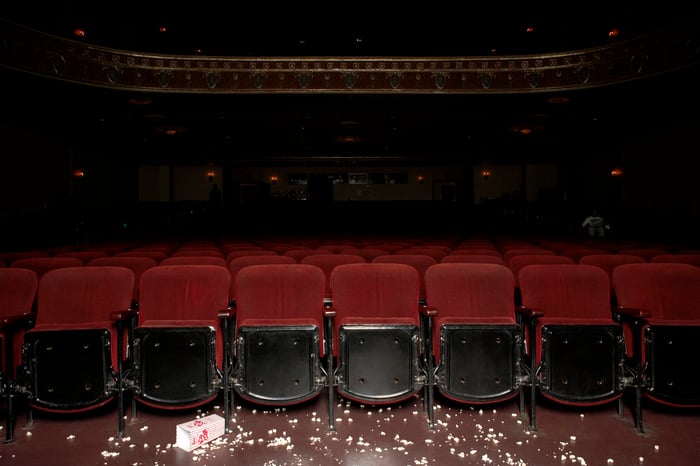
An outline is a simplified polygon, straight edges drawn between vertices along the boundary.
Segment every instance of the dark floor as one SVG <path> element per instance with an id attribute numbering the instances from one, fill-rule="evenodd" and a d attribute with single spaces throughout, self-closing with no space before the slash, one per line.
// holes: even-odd
<path id="1" fill-rule="evenodd" d="M 139 409 L 136 420 L 128 413 L 124 438 L 117 438 L 118 422 L 116 407 L 77 418 L 36 413 L 32 428 L 27 427 L 24 410 L 17 420 L 14 443 L 0 443 L 0 464 L 4 466 L 119 465 L 325 465 L 447 465 L 452 464 L 497 465 L 610 465 L 679 466 L 700 464 L 700 414 L 697 410 L 677 411 L 658 406 L 647 406 L 644 412 L 645 434 L 637 434 L 628 407 L 623 418 L 618 418 L 615 404 L 594 408 L 570 408 L 538 402 L 536 432 L 529 431 L 527 419 L 519 415 L 517 401 L 472 408 L 437 398 L 434 431 L 429 430 L 421 399 L 390 407 L 368 407 L 340 400 L 335 411 L 335 432 L 328 429 L 327 401 L 324 393 L 314 401 L 294 408 L 271 410 L 239 403 L 231 420 L 231 432 L 191 452 L 175 447 L 177 425 L 204 414 L 223 414 L 222 406 L 215 404 L 204 412 L 174 413 Z"/>

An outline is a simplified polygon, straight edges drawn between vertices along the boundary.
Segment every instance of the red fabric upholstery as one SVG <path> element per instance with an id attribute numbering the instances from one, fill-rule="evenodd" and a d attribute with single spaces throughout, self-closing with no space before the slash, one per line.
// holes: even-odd
<path id="1" fill-rule="evenodd" d="M 693 265 L 700 267 L 700 254 L 684 253 L 678 253 L 676 254 L 664 254 L 655 256 L 651 258 L 650 262 L 655 263 L 683 263 Z"/>
<path id="2" fill-rule="evenodd" d="M 230 298 L 233 303 L 236 299 L 236 281 L 237 275 L 243 268 L 251 265 L 274 264 L 292 264 L 296 263 L 295 259 L 291 257 L 275 254 L 271 255 L 263 255 L 245 256 L 234 258 L 228 265 L 231 276 L 231 283 Z"/>
<path id="3" fill-rule="evenodd" d="M 72 257 L 79 258 L 82 262 L 83 265 L 87 264 L 91 260 L 95 258 L 102 257 L 106 257 L 109 255 L 104 251 L 99 251 L 95 250 L 91 251 L 84 250 L 82 251 L 72 251 L 59 253 L 54 256 L 57 257 Z"/>
<path id="4" fill-rule="evenodd" d="M 332 353 L 337 359 L 337 367 L 343 378 L 337 382 L 337 391 L 347 399 L 362 403 L 387 404 L 402 401 L 412 397 L 426 385 L 417 382 L 421 363 L 419 302 L 418 298 L 420 279 L 418 271 L 411 265 L 396 263 L 373 263 L 340 264 L 331 272 L 331 285 L 334 313 L 333 324 Z"/>
<path id="5" fill-rule="evenodd" d="M 611 283 L 611 301 L 613 304 L 617 304 L 617 297 L 614 285 L 612 282 L 612 274 L 614 269 L 619 265 L 633 263 L 642 263 L 647 262 L 643 258 L 635 255 L 619 254 L 595 254 L 582 256 L 579 260 L 579 264 L 592 265 L 599 267 L 605 271 Z"/>
<path id="6" fill-rule="evenodd" d="M 592 265 L 597 266 L 604 270 L 608 275 L 609 279 L 612 280 L 612 272 L 618 265 L 633 263 L 642 263 L 646 261 L 642 258 L 636 255 L 618 254 L 594 254 L 592 255 L 588 255 L 582 256 L 579 260 L 579 264 Z"/>
<path id="7" fill-rule="evenodd" d="M 324 295 L 326 287 L 326 276 L 320 268 L 312 265 L 311 264 L 275 264 L 251 265 L 243 268 L 236 274 L 236 327 L 246 326 L 285 325 L 313 325 L 318 327 L 322 343 L 323 339 L 323 325 Z M 323 349 L 321 344 L 319 350 L 323 355 Z"/>
<path id="8" fill-rule="evenodd" d="M 537 321 L 534 337 L 527 328 L 526 335 L 527 341 L 535 340 L 535 367 L 541 367 L 544 356 L 543 351 L 543 327 L 550 325 L 595 326 L 609 326 L 613 329 L 619 325 L 613 320 L 610 298 L 610 284 L 606 273 L 596 266 L 577 264 L 540 264 L 524 266 L 519 273 L 519 277 L 522 305 L 527 308 L 538 310 L 544 313 Z M 607 403 L 622 396 L 622 392 L 613 392 L 605 396 L 575 401 L 568 397 L 553 396 L 545 389 L 544 395 L 557 401 L 575 405 L 595 405 Z M 611 362 L 610 373 L 619 369 L 620 362 Z M 577 385 L 576 390 L 586 391 L 586 387 Z M 575 367 L 568 366 L 567 371 L 575 371 Z M 593 382 L 587 381 L 585 383 L 594 386 Z M 617 340 L 613 339 L 611 344 L 615 345 Z M 551 358 L 559 355 L 550 353 Z M 603 366 L 606 361 L 599 361 Z M 560 363 L 564 367 L 567 363 Z"/>
<path id="9" fill-rule="evenodd" d="M 15 261 L 20 259 L 40 257 L 49 257 L 48 253 L 44 251 L 18 251 L 16 252 L 0 252 L 0 259 L 2 259 L 8 267 Z"/>
<path id="10" fill-rule="evenodd" d="M 433 324 L 433 352 L 436 360 L 440 361 L 440 328 L 447 324 L 515 324 L 514 279 L 512 272 L 505 265 L 480 263 L 441 263 L 428 268 L 425 273 L 426 299 L 428 306 L 437 308 L 438 312 Z"/>
<path id="11" fill-rule="evenodd" d="M 700 325 L 700 268 L 688 264 L 676 263 L 647 263 L 619 265 L 613 272 L 612 279 L 617 295 L 619 305 L 648 311 L 652 314 L 648 320 L 651 323 L 678 322 L 682 321 L 692 325 Z"/>
<path id="12" fill-rule="evenodd" d="M 264 249 L 249 249 L 247 250 L 233 250 L 226 254 L 226 259 L 227 263 L 229 263 L 236 258 L 246 256 L 274 255 L 278 255 L 280 254 L 276 251 Z"/>
<path id="13" fill-rule="evenodd" d="M 512 272 L 515 278 L 515 287 L 519 289 L 519 273 L 522 268 L 528 265 L 539 264 L 576 264 L 571 258 L 554 254 L 523 254 L 521 255 L 516 255 L 507 261 L 507 266 Z"/>
<path id="14" fill-rule="evenodd" d="M 626 249 L 622 249 L 618 250 L 617 254 L 635 255 L 643 258 L 648 262 L 655 256 L 660 255 L 664 255 L 669 253 L 669 251 L 663 249 L 653 248 L 630 248 Z"/>
<path id="15" fill-rule="evenodd" d="M 555 255 L 556 253 L 551 250 L 543 248 L 536 248 L 524 248 L 523 249 L 517 248 L 505 250 L 503 253 L 503 258 L 506 262 L 508 264 L 512 258 L 517 256 L 524 255 Z"/>
<path id="16" fill-rule="evenodd" d="M 538 264 L 524 266 L 519 272 L 519 279 L 523 306 L 544 311 L 545 315 L 540 320 L 541 324 L 557 321 L 561 323 L 591 323 L 596 322 L 613 323 L 610 304 L 610 286 L 608 278 L 604 271 L 595 266 L 576 264 Z"/>
<path id="17" fill-rule="evenodd" d="M 697 337 L 700 324 L 700 267 L 682 263 L 660 263 L 627 264 L 618 266 L 613 272 L 612 278 L 617 294 L 619 307 L 645 311 L 648 315 L 642 322 L 636 337 L 641 344 L 638 360 L 645 381 L 652 384 L 642 395 L 667 405 L 700 407 L 697 389 L 698 385 L 694 357 L 697 347 Z M 632 324 L 626 326 L 627 335 L 635 330 Z"/>
<path id="18" fill-rule="evenodd" d="M 599 255 L 612 254 L 612 252 L 606 249 L 592 248 L 579 247 L 575 248 L 570 248 L 562 250 L 557 254 L 569 257 L 578 263 L 581 257 L 587 255 L 591 255 L 595 254 Z"/>
<path id="19" fill-rule="evenodd" d="M 402 249 L 406 249 L 406 244 L 398 242 L 394 243 L 389 243 L 382 242 L 371 245 L 372 248 L 377 249 L 386 250 L 388 254 L 392 254 Z"/>
<path id="20" fill-rule="evenodd" d="M 438 263 L 438 259 L 431 255 L 415 253 L 402 253 L 400 251 L 394 254 L 378 256 L 373 259 L 371 263 L 387 263 L 404 264 L 409 265 L 415 268 L 419 275 L 419 299 L 425 299 L 425 295 L 424 274 L 426 269 L 430 266 Z M 443 257 L 444 255 L 439 256 Z"/>
<path id="21" fill-rule="evenodd" d="M 126 310 L 130 308 L 135 281 L 133 272 L 125 267 L 107 266 L 97 268 L 80 266 L 63 268 L 49 271 L 40 279 L 38 293 L 38 303 L 35 330 L 63 328 L 81 329 L 86 328 L 110 328 L 111 312 Z"/>
<path id="22" fill-rule="evenodd" d="M 313 249 L 305 248 L 300 249 L 292 249 L 284 251 L 282 255 L 294 258 L 297 263 L 300 263 L 303 258 L 307 256 L 313 255 L 324 254 L 324 252 Z"/>
<path id="23" fill-rule="evenodd" d="M 445 250 L 439 247 L 411 247 L 396 251 L 392 254 L 397 256 L 404 255 L 426 255 L 432 257 L 437 264 L 442 258 L 448 254 Z"/>
<path id="24" fill-rule="evenodd" d="M 504 260 L 500 255 L 482 254 L 451 254 L 441 259 L 440 263 L 485 263 L 496 264 L 505 266 L 506 264 Z"/>
<path id="25" fill-rule="evenodd" d="M 128 310 L 131 305 L 135 283 L 134 273 L 128 268 L 115 266 L 93 267 L 78 266 L 61 268 L 49 271 L 39 280 L 36 323 L 28 332 L 47 330 L 98 329 L 110 329 L 112 342 L 111 347 L 113 368 L 117 365 L 117 354 L 118 350 L 116 326 L 110 315 L 115 312 Z"/>
<path id="26" fill-rule="evenodd" d="M 348 248 L 341 251 L 340 250 L 340 254 L 350 254 L 362 256 L 367 262 L 371 262 L 373 258 L 382 255 L 387 255 L 392 253 L 388 249 L 369 248 Z"/>
<path id="27" fill-rule="evenodd" d="M 134 300 L 138 301 L 140 287 L 139 289 L 141 275 L 146 270 L 157 265 L 156 261 L 152 258 L 148 257 L 130 257 L 126 256 L 120 257 L 111 256 L 92 259 L 86 266 L 119 266 L 129 268 L 134 274 L 135 283 L 134 288 Z"/>
<path id="28" fill-rule="evenodd" d="M 17 319 L 26 318 L 32 314 L 34 304 L 38 288 L 38 278 L 34 271 L 22 268 L 1 268 L 0 273 L 0 340 L 3 346 L 2 351 L 3 357 L 0 363 L 0 372 L 7 374 L 13 378 L 15 374 L 15 369 L 21 362 L 21 349 L 23 332 L 19 331 L 20 327 L 13 329 L 13 325 Z M 8 340 L 12 347 L 14 366 L 10 368 L 6 367 L 5 345 Z"/>
<path id="29" fill-rule="evenodd" d="M 326 283 L 325 298 L 329 300 L 332 296 L 330 277 L 332 270 L 337 266 L 342 264 L 359 263 L 366 263 L 366 260 L 361 256 L 349 254 L 337 254 L 330 253 L 326 254 L 305 257 L 300 263 L 305 264 L 314 265 L 322 269 L 326 277 Z"/>
<path id="30" fill-rule="evenodd" d="M 228 308 L 231 276 L 228 269 L 217 265 L 160 265 L 145 271 L 141 276 L 138 327 L 175 327 L 208 326 L 217 330 L 217 364 L 221 367 L 223 360 L 224 342 L 218 317 L 219 311 Z"/>
<path id="31" fill-rule="evenodd" d="M 227 262 L 222 256 L 194 255 L 185 255 L 181 256 L 173 256 L 163 259 L 159 264 L 160 266 L 171 265 L 215 265 L 227 268 L 228 266 Z"/>
<path id="32" fill-rule="evenodd" d="M 19 268 L 26 268 L 32 270 L 36 273 L 39 280 L 49 271 L 60 268 L 71 267 L 79 267 L 84 265 L 81 259 L 73 257 L 39 257 L 37 258 L 30 258 L 20 259 L 12 263 L 10 267 Z"/>
<path id="33" fill-rule="evenodd" d="M 19 316 L 29 315 L 32 311 L 32 307 L 38 288 L 38 278 L 34 271 L 22 268 L 4 268 L 0 270 L 0 323 L 3 323 L 5 320 Z"/>
<path id="34" fill-rule="evenodd" d="M 502 258 L 502 254 L 494 247 L 490 247 L 476 248 L 478 247 L 471 248 L 459 247 L 461 248 L 453 249 L 448 255 L 485 255 L 496 256 Z"/>
<path id="35" fill-rule="evenodd" d="M 114 257 L 148 257 L 153 259 L 158 264 L 167 257 L 167 253 L 163 251 L 158 250 L 142 251 L 133 250 L 131 251 L 127 251 L 116 253 Z"/>
<path id="36" fill-rule="evenodd" d="M 418 300 L 420 285 L 419 273 L 414 266 L 398 263 L 371 263 L 344 264 L 336 266 L 330 275 L 333 307 L 336 312 L 334 323 L 334 338 L 337 338 L 339 326 L 351 324 L 411 324 L 419 326 Z M 337 354 L 337 342 L 334 341 L 334 354 Z"/>
<path id="37" fill-rule="evenodd" d="M 206 256 L 224 258 L 224 255 L 217 249 L 202 249 L 186 248 L 182 248 L 173 252 L 169 257 L 173 257 Z"/>

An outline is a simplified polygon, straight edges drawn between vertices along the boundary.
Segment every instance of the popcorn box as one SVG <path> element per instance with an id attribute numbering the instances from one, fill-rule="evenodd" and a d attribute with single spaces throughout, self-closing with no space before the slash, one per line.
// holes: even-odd
<path id="1" fill-rule="evenodd" d="M 224 419 L 218 415 L 213 414 L 184 423 L 176 425 L 176 446 L 177 446 L 189 452 L 223 435 L 225 430 Z"/>

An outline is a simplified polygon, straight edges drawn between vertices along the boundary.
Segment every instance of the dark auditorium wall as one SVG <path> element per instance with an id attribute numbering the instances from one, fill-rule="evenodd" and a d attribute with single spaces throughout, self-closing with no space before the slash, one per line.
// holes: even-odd
<path id="1" fill-rule="evenodd" d="M 607 147 L 598 141 L 579 150 L 563 147 L 555 168 L 555 186 L 548 168 L 545 176 L 524 176 L 527 185 L 510 182 L 494 188 L 498 176 L 490 178 L 488 188 L 493 199 L 487 202 L 499 209 L 503 202 L 511 202 L 511 190 L 524 190 L 525 208 L 531 211 L 527 220 L 533 222 L 539 214 L 557 217 L 539 225 L 545 229 L 553 225 L 558 232 L 578 234 L 577 223 L 593 205 L 614 219 L 618 234 L 690 243 L 697 241 L 700 191 L 697 187 L 697 117 L 676 118 L 667 124 L 622 132 Z M 130 149 L 116 141 L 89 145 L 67 140 L 45 128 L 21 128 L 4 123 L 0 128 L 2 138 L 3 166 L 0 182 L 4 240 L 19 248 L 41 243 L 75 240 L 75 226 L 86 218 L 91 218 L 94 239 L 102 229 L 108 236 L 121 234 L 120 229 L 146 228 L 149 221 L 171 222 L 170 217 L 182 214 L 172 202 L 144 203 L 139 201 L 139 167 L 134 158 L 124 156 Z M 489 208 L 479 205 L 484 183 L 478 177 L 480 165 L 460 167 L 406 167 L 393 169 L 408 172 L 412 180 L 404 189 L 415 187 L 419 207 L 405 203 L 393 210 L 415 217 L 411 222 L 420 223 L 421 216 L 433 222 L 442 221 L 437 214 L 471 216 Z M 265 185 L 271 173 L 284 173 L 294 168 L 224 166 L 217 175 L 223 189 L 228 222 L 241 224 L 250 221 L 244 216 L 260 214 L 262 208 L 270 208 L 270 215 L 294 217 L 289 203 L 279 206 L 272 203 L 257 204 L 251 208 L 241 206 L 240 187 L 243 181 Z M 426 182 L 449 181 L 459 187 L 459 197 L 452 207 L 435 200 L 433 189 L 415 182 L 414 176 L 426 173 Z M 375 209 L 370 222 L 381 222 L 386 203 L 372 206 L 371 202 L 351 208 Z M 340 225 L 364 218 L 349 207 L 335 208 L 343 218 Z M 90 160 L 84 179 L 72 175 L 78 160 Z M 201 201 L 210 184 L 204 178 L 193 200 Z M 624 175 L 614 180 L 608 171 L 615 166 L 623 167 Z M 528 168 L 510 164 L 501 166 L 502 171 L 517 172 Z M 597 157 L 588 160 L 584 151 L 598 151 Z M 308 206 L 299 206 L 300 211 L 313 217 Z M 329 206 L 323 206 L 320 216 L 329 215 Z M 281 228 L 272 219 L 267 228 Z M 495 163 L 492 168 L 496 174 L 500 167 Z M 401 194 L 410 199 L 412 194 Z"/>

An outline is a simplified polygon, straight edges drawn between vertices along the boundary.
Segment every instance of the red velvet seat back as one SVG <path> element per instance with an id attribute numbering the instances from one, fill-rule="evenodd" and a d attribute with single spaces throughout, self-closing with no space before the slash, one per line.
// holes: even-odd
<path id="1" fill-rule="evenodd" d="M 0 252 L 0 259 L 4 261 L 7 267 L 11 266 L 12 263 L 20 259 L 42 257 L 49 257 L 49 253 L 45 251 L 34 250 L 36 251 L 26 251 L 4 252 Z"/>
<path id="2" fill-rule="evenodd" d="M 170 325 L 179 325 L 186 326 L 186 321 L 201 321 L 217 327 L 218 311 L 227 308 L 230 285 L 230 274 L 228 269 L 215 265 L 188 264 L 190 265 L 160 265 L 144 272 L 141 278 L 141 296 L 139 314 L 139 326 L 162 325 L 166 322 Z"/>
<path id="3" fill-rule="evenodd" d="M 171 256 L 162 260 L 158 265 L 217 265 L 225 268 L 229 267 L 226 261 L 222 256 L 198 255 L 183 255 L 179 256 Z"/>
<path id="4" fill-rule="evenodd" d="M 428 306 L 437 308 L 438 313 L 433 326 L 433 350 L 436 360 L 440 360 L 440 327 L 447 324 L 515 324 L 514 279 L 512 272 L 505 265 L 470 263 L 441 263 L 428 268 L 425 273 L 426 299 Z"/>
<path id="5" fill-rule="evenodd" d="M 275 264 L 292 264 L 296 263 L 295 259 L 292 257 L 275 254 L 271 255 L 266 255 L 244 256 L 235 258 L 230 262 L 228 266 L 231 276 L 231 284 L 230 297 L 232 301 L 236 301 L 236 278 L 238 273 L 244 268 L 252 265 Z"/>
<path id="6" fill-rule="evenodd" d="M 514 275 L 515 281 L 515 287 L 519 289 L 519 273 L 522 268 L 529 265 L 538 264 L 575 264 L 574 260 L 568 257 L 555 254 L 524 254 L 522 255 L 517 255 L 512 257 L 507 261 L 507 265 Z"/>
<path id="7" fill-rule="evenodd" d="M 403 253 L 399 250 L 397 253 L 389 255 L 384 255 L 378 256 L 372 259 L 372 263 L 392 263 L 409 265 L 415 268 L 419 275 L 419 299 L 425 299 L 425 295 L 424 274 L 426 269 L 432 265 L 438 263 L 437 254 L 435 257 L 430 255 L 418 253 Z M 440 258 L 445 255 L 441 255 Z"/>
<path id="8" fill-rule="evenodd" d="M 536 359 L 534 367 L 539 367 L 543 359 L 559 357 L 554 347 L 561 339 L 548 340 L 550 350 L 545 355 L 544 327 L 551 325 L 571 325 L 573 334 L 582 335 L 586 333 L 581 327 L 589 326 L 592 331 L 600 326 L 609 326 L 614 329 L 617 325 L 612 318 L 609 279 L 603 270 L 595 266 L 578 264 L 541 264 L 524 266 L 519 273 L 521 300 L 523 306 L 543 312 L 543 316 L 539 317 L 534 335 L 526 327 L 526 339 L 531 342 L 534 338 Z M 591 361 L 591 366 L 601 370 L 597 363 L 605 365 L 605 361 Z M 604 396 L 594 403 L 605 402 L 611 398 Z M 574 359 L 579 355 L 574 351 L 567 354 Z M 577 400 L 585 404 L 594 400 L 585 396 L 588 401 Z M 584 389 L 584 385 L 577 385 L 575 389 Z M 591 351 L 591 348 L 581 348 L 581 351 Z M 576 370 L 572 367 L 567 367 L 569 371 Z M 564 395 L 568 402 L 573 401 Z M 610 361 L 611 365 L 619 363 Z"/>
<path id="9" fill-rule="evenodd" d="M 337 266 L 342 264 L 359 263 L 366 263 L 366 259 L 360 256 L 351 254 L 337 254 L 329 253 L 327 254 L 317 255 L 305 257 L 300 263 L 305 264 L 314 265 L 322 269 L 326 277 L 326 283 L 325 298 L 330 299 L 332 295 L 330 284 L 330 276 L 333 269 Z"/>
<path id="10" fill-rule="evenodd" d="M 665 254 L 654 256 L 649 262 L 656 263 L 683 263 L 693 265 L 700 267 L 700 254 L 686 253 L 680 253 L 676 254 Z"/>
<path id="11" fill-rule="evenodd" d="M 135 283 L 134 288 L 134 299 L 137 300 L 139 295 L 140 278 L 144 271 L 157 265 L 156 261 L 152 258 L 148 257 L 127 257 L 129 256 L 119 257 L 111 256 L 92 259 L 86 266 L 119 266 L 129 268 L 134 274 Z"/>
<path id="12" fill-rule="evenodd" d="M 599 255 L 612 254 L 612 252 L 606 249 L 592 248 L 579 247 L 575 248 L 570 248 L 562 250 L 557 254 L 572 258 L 575 262 L 579 262 L 580 258 L 586 255 L 592 255 L 594 254 Z"/>
<path id="13" fill-rule="evenodd" d="M 525 307 L 542 310 L 545 315 L 540 319 L 541 323 L 555 322 L 560 323 L 613 323 L 610 302 L 610 284 L 606 273 L 596 266 L 577 264 L 540 264 L 524 266 L 519 272 L 519 279 L 522 303 Z"/>
<path id="14" fill-rule="evenodd" d="M 420 284 L 419 274 L 415 267 L 406 264 L 373 262 L 369 263 L 345 264 L 336 266 L 331 273 L 331 284 L 333 307 L 336 312 L 334 338 L 337 338 L 339 326 L 350 324 L 403 324 L 419 326 L 418 299 Z M 334 351 L 337 351 L 337 344 L 334 344 Z"/>
<path id="15" fill-rule="evenodd" d="M 250 265 L 240 270 L 236 276 L 236 326 L 312 325 L 317 326 L 322 337 L 323 333 L 324 296 L 326 287 L 326 277 L 321 269 L 313 265 L 295 264 L 276 264 Z"/>
<path id="16" fill-rule="evenodd" d="M 496 264 L 505 266 L 506 264 L 504 260 L 500 255 L 486 254 L 451 254 L 441 259 L 440 263 L 483 263 Z"/>
<path id="17" fill-rule="evenodd" d="M 87 264 L 91 260 L 95 258 L 102 257 L 106 257 L 109 255 L 104 251 L 100 251 L 96 250 L 90 251 L 84 250 L 82 251 L 69 251 L 56 254 L 55 257 L 74 257 L 80 259 L 83 265 Z"/>
<path id="18" fill-rule="evenodd" d="M 635 255 L 640 257 L 644 259 L 648 262 L 654 257 L 658 255 L 664 255 L 669 253 L 669 251 L 663 249 L 655 248 L 630 248 L 617 250 L 618 254 Z"/>
<path id="19" fill-rule="evenodd" d="M 198 249 L 186 247 L 177 250 L 170 254 L 170 257 L 178 257 L 201 256 L 206 256 L 222 258 L 223 260 L 224 256 L 223 253 L 217 249 Z"/>
<path id="20" fill-rule="evenodd" d="M 324 254 L 324 252 L 318 250 L 306 248 L 302 248 L 300 249 L 292 249 L 284 251 L 281 255 L 291 257 L 296 261 L 294 262 L 300 263 L 303 258 L 308 256 L 315 255 Z"/>
<path id="21" fill-rule="evenodd" d="M 32 270 L 21 268 L 2 268 L 0 271 L 0 322 L 4 319 L 14 317 L 27 315 L 31 313 L 34 300 L 38 287 L 38 279 L 36 273 Z"/>
<path id="22" fill-rule="evenodd" d="M 624 264 L 644 263 L 647 261 L 641 257 L 635 255 L 621 254 L 595 254 L 582 256 L 579 260 L 579 264 L 591 265 L 596 266 L 604 270 L 608 276 L 611 284 L 611 302 L 617 304 L 617 296 L 614 285 L 612 282 L 612 274 L 614 269 L 618 266 Z"/>
<path id="23" fill-rule="evenodd" d="M 115 254 L 115 257 L 148 257 L 153 259 L 158 265 L 164 258 L 168 257 L 166 252 L 159 250 L 145 250 L 141 251 L 137 250 L 132 250 L 130 251 L 126 251 L 120 252 Z"/>
<path id="24" fill-rule="evenodd" d="M 641 309 L 651 312 L 649 322 L 676 321 L 685 321 L 694 325 L 700 324 L 700 268 L 689 264 L 675 263 L 646 263 L 621 265 L 613 271 L 612 279 L 617 294 L 619 306 Z"/>
<path id="25" fill-rule="evenodd" d="M 34 271 L 39 279 L 40 279 L 49 271 L 56 269 L 68 267 L 79 267 L 84 265 L 81 259 L 73 257 L 38 257 L 36 258 L 30 258 L 20 259 L 12 263 L 10 267 L 19 268 L 26 268 Z"/>
<path id="26" fill-rule="evenodd" d="M 510 260 L 515 257 L 525 255 L 535 255 L 539 256 L 546 255 L 557 255 L 554 251 L 544 248 L 538 247 L 533 247 L 529 248 L 518 248 L 508 249 L 503 252 L 503 258 L 508 265 Z"/>
<path id="27" fill-rule="evenodd" d="M 228 307 L 231 278 L 229 270 L 218 265 L 160 265 L 145 271 L 141 276 L 138 327 L 190 327 L 207 326 L 217 330 L 217 363 L 221 366 L 223 359 L 223 340 L 218 312 Z"/>
<path id="28" fill-rule="evenodd" d="M 397 256 L 406 255 L 426 255 L 432 257 L 435 261 L 437 263 L 445 256 L 448 254 L 443 248 L 437 247 L 411 247 L 396 251 L 392 254 Z"/>
<path id="29" fill-rule="evenodd" d="M 37 314 L 35 329 L 49 329 L 68 328 L 72 329 L 93 328 L 102 328 L 106 322 L 111 322 L 111 312 L 130 309 L 135 283 L 134 273 L 128 268 L 116 266 L 94 267 L 81 267 L 68 267 L 49 271 L 39 281 Z"/>
<path id="30" fill-rule="evenodd" d="M 502 255 L 500 251 L 494 247 L 462 247 L 464 246 L 451 250 L 448 255 L 483 255 L 496 256 L 502 258 Z"/>
<path id="31" fill-rule="evenodd" d="M 603 269 L 607 273 L 610 280 L 612 280 L 612 272 L 618 265 L 633 263 L 642 263 L 647 262 L 642 258 L 636 255 L 618 254 L 594 254 L 592 255 L 588 255 L 582 256 L 579 260 L 579 264 L 592 265 L 597 266 Z"/>
<path id="32" fill-rule="evenodd" d="M 135 283 L 134 273 L 128 268 L 116 266 L 92 267 L 79 266 L 62 268 L 49 271 L 39 280 L 36 323 L 30 331 L 48 330 L 107 329 L 111 331 L 112 344 L 111 348 L 114 367 L 117 363 L 116 327 L 111 313 L 130 309 Z"/>
<path id="33" fill-rule="evenodd" d="M 233 250 L 227 253 L 226 258 L 227 263 L 229 263 L 236 258 L 240 257 L 249 256 L 279 255 L 278 251 L 263 249 L 259 249 L 255 249 L 241 250 Z"/>
<path id="34" fill-rule="evenodd" d="M 369 247 L 363 248 L 355 247 L 357 248 L 350 248 L 344 249 L 338 253 L 341 254 L 349 254 L 358 255 L 364 258 L 366 262 L 371 262 L 373 258 L 382 255 L 387 255 L 392 253 L 389 250 Z"/>
<path id="35" fill-rule="evenodd" d="M 0 342 L 3 346 L 2 351 L 3 356 L 0 361 L 0 372 L 15 375 L 13 370 L 11 374 L 6 366 L 5 350 L 6 338 L 11 338 L 12 340 L 15 367 L 21 363 L 21 338 L 22 332 L 8 332 L 5 326 L 15 319 L 29 316 L 32 312 L 38 288 L 38 278 L 34 271 L 22 268 L 0 268 Z"/>

